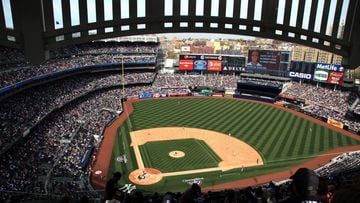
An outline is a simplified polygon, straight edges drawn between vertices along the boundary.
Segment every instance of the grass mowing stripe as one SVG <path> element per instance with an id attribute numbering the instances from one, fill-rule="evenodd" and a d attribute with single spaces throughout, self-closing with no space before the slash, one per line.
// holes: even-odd
<path id="1" fill-rule="evenodd" d="M 241 115 L 244 110 L 245 109 L 240 109 L 240 111 L 236 111 L 236 109 L 237 109 L 235 105 L 233 105 L 231 106 L 219 114 L 219 118 L 220 117 L 214 130 L 221 131 L 225 133 L 230 133 L 234 134 L 234 132 L 231 132 L 232 130 L 238 123 L 236 122 Z"/>
<path id="2" fill-rule="evenodd" d="M 268 116 L 277 116 L 273 114 L 274 110 L 275 109 L 268 108 L 263 114 L 263 115 L 258 122 L 258 123 L 262 124 L 258 127 L 254 127 L 249 131 L 249 135 L 250 134 L 254 135 L 250 137 L 247 142 L 251 144 L 253 146 L 255 146 L 258 141 L 263 137 L 262 135 L 265 130 L 268 126 L 267 124 L 273 120 L 274 119 L 268 119 Z"/>
<path id="3" fill-rule="evenodd" d="M 324 148 L 326 152 L 328 150 L 330 145 L 329 143 L 334 141 L 332 140 L 333 138 L 329 136 L 329 132 L 327 128 L 322 127 L 324 134 L 323 133 L 324 138 L 323 142 L 324 144 Z"/>
<path id="4" fill-rule="evenodd" d="M 284 114 L 285 116 L 285 111 L 280 111 L 282 112 L 278 112 L 277 117 L 276 115 L 275 120 L 267 119 L 272 122 L 271 123 L 271 124 L 264 129 L 264 132 L 262 132 L 262 135 L 259 140 L 257 144 L 256 143 L 256 147 L 259 151 L 265 147 L 267 141 L 269 141 L 269 131 L 273 132 L 277 129 L 275 128 L 278 127 L 279 122 L 283 116 Z M 274 128 L 274 131 L 273 130 Z"/>
<path id="5" fill-rule="evenodd" d="M 203 113 L 205 114 L 201 117 L 204 117 L 201 122 L 196 122 L 200 125 L 198 126 L 205 126 L 206 129 L 213 129 L 209 126 L 205 124 L 208 123 L 214 125 L 214 121 L 219 120 L 224 117 L 220 117 L 224 115 L 225 115 L 226 111 L 224 111 L 221 113 L 211 117 L 210 115 L 206 113 L 207 114 Z M 214 109 L 211 111 L 220 112 L 221 112 L 221 108 L 222 107 L 218 106 L 218 109 Z M 210 119 L 205 119 L 208 118 L 209 118 L 210 116 Z M 210 106 L 209 109 L 211 109 Z"/>
<path id="6" fill-rule="evenodd" d="M 319 150 L 321 152 L 323 152 L 325 149 L 324 138 L 325 140 L 324 133 L 325 129 L 321 126 L 320 125 L 317 129 L 317 132 L 316 132 L 319 137 L 320 135 L 320 137 L 319 141 L 320 139 Z"/>
<path id="7" fill-rule="evenodd" d="M 274 152 L 272 154 L 272 158 L 279 158 L 281 154 L 282 148 L 286 142 L 286 138 L 287 138 L 292 129 L 290 125 L 286 125 L 286 126 L 282 132 L 281 130 L 281 133 L 279 137 L 278 141 L 275 145 L 274 148 Z M 298 117 L 296 117 L 293 115 L 292 114 L 289 120 L 289 123 L 293 123 L 293 121 Z"/>
<path id="8" fill-rule="evenodd" d="M 306 122 L 304 119 L 298 118 L 296 121 L 294 129 L 295 129 L 291 134 L 291 139 L 288 141 L 292 143 L 288 143 L 285 147 L 284 145 L 284 151 L 286 155 L 286 157 L 290 157 L 295 153 L 297 154 L 299 151 L 300 144 L 299 143 L 301 139 L 300 138 L 299 134 L 300 128 L 302 128 L 304 122 Z M 299 146 L 296 145 L 297 142 Z"/>
<path id="9" fill-rule="evenodd" d="M 260 118 L 262 114 L 266 109 L 264 108 L 258 108 L 251 112 L 256 115 L 253 115 L 250 119 L 246 119 L 247 123 L 244 124 L 242 129 L 244 136 L 241 138 L 246 141 L 251 137 L 251 134 L 248 133 L 250 128 L 255 128 L 259 125 L 262 125 L 256 122 L 257 119 L 258 121 L 259 116 Z M 248 111 L 250 111 L 249 109 Z"/>
<path id="10" fill-rule="evenodd" d="M 302 128 L 302 133 L 300 133 L 304 135 L 302 140 L 303 140 L 302 144 L 301 145 L 302 147 L 300 149 L 300 156 L 307 156 L 311 155 L 309 153 L 309 149 L 313 143 L 310 143 L 311 137 L 306 134 L 307 130 L 310 127 L 308 127 L 310 122 L 306 120 L 305 125 L 307 125 Z"/>
<path id="11" fill-rule="evenodd" d="M 312 129 L 312 135 L 316 137 L 314 146 L 314 152 L 316 153 L 320 151 L 321 151 L 320 148 L 320 142 L 322 141 L 320 141 L 322 138 L 322 136 L 316 133 L 320 127 L 321 126 L 314 124 L 316 123 L 311 123 L 315 126 Z"/>
<path id="12" fill-rule="evenodd" d="M 239 131 L 242 136 L 242 139 L 244 139 L 245 129 L 244 127 L 249 124 L 249 120 L 248 119 L 249 117 L 252 118 L 254 114 L 255 114 L 262 109 L 260 108 L 256 108 L 256 106 L 255 105 L 251 105 L 249 106 L 244 108 L 245 112 L 245 113 L 240 116 L 242 117 L 239 117 L 240 121 L 238 123 L 240 128 Z M 251 110 L 256 109 L 253 111 Z"/>
<path id="13" fill-rule="evenodd" d="M 243 136 L 242 135 L 240 132 L 240 129 L 242 129 L 242 121 L 244 121 L 243 116 L 251 113 L 247 110 L 250 108 L 251 108 L 251 104 L 247 103 L 247 104 L 241 106 L 243 107 L 239 109 L 239 110 L 235 112 L 231 118 L 235 118 L 233 119 L 231 119 L 230 124 L 232 128 L 229 130 L 231 134 L 239 138 Z M 240 119 L 240 123 L 239 121 Z M 226 123 L 225 121 L 224 123 Z"/>
<path id="14" fill-rule="evenodd" d="M 201 141 L 200 143 L 199 141 L 200 146 L 206 151 L 207 151 L 211 158 L 212 158 L 213 162 L 218 163 L 223 160 L 215 153 L 215 152 L 211 150 L 205 142 Z"/>
<path id="15" fill-rule="evenodd" d="M 232 116 L 230 113 L 230 117 L 227 117 L 226 120 L 231 123 L 223 122 L 224 125 L 228 125 L 227 126 L 224 131 L 230 133 L 234 136 L 239 137 L 237 133 L 238 131 L 241 127 L 237 121 L 241 116 L 243 113 L 244 112 L 248 110 L 245 108 L 241 108 L 240 110 L 232 114 Z M 220 128 L 219 130 L 221 130 Z"/>
<path id="16" fill-rule="evenodd" d="M 291 143 L 293 138 L 294 139 L 299 135 L 297 134 L 303 133 L 304 129 L 304 126 L 302 126 L 303 123 L 307 123 L 302 118 L 298 117 L 296 117 L 292 128 L 290 129 L 289 130 L 288 134 L 285 135 L 285 139 L 283 141 L 283 150 L 281 150 L 281 154 L 278 156 L 281 157 L 283 159 L 288 159 L 287 153 L 290 147 L 293 147 L 290 145 L 290 141 Z"/>
<path id="17" fill-rule="evenodd" d="M 352 145 L 359 144 L 360 146 L 360 141 L 354 140 L 356 139 L 351 139 L 350 137 L 346 136 L 346 138 L 347 142 L 346 140 L 347 145 Z"/>
<path id="18" fill-rule="evenodd" d="M 269 158 L 270 160 L 270 156 L 273 152 L 273 147 L 277 144 L 275 144 L 278 140 L 279 135 L 280 137 L 281 132 L 284 128 L 286 125 L 286 124 L 291 116 L 291 114 L 287 113 L 286 113 L 284 117 L 282 117 L 280 122 L 278 128 L 276 128 L 274 132 L 271 135 L 269 131 L 269 135 L 270 137 L 269 141 L 262 150 L 261 150 L 268 160 Z"/>
<path id="19" fill-rule="evenodd" d="M 313 143 L 310 149 L 309 148 L 309 153 L 312 154 L 316 153 L 315 152 L 315 149 L 317 145 L 316 140 L 317 140 L 317 136 L 311 132 L 313 132 L 312 128 L 313 130 L 314 126 L 314 123 L 311 122 L 309 126 L 308 135 L 310 135 L 312 139 L 311 138 L 311 143 Z"/>
<path id="20" fill-rule="evenodd" d="M 338 133 L 336 133 L 338 138 L 339 144 L 340 146 L 344 146 L 346 142 L 345 136 L 341 135 Z"/>

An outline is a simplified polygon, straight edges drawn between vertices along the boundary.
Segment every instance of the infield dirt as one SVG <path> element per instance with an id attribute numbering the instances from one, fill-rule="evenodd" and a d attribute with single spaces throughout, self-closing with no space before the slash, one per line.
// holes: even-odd
<path id="1" fill-rule="evenodd" d="M 167 127 L 163 128 L 155 128 L 136 131 L 131 132 L 130 135 L 132 143 L 131 144 L 135 153 L 137 163 L 139 167 L 138 169 L 134 171 L 129 175 L 129 179 L 135 184 L 146 185 L 154 184 L 162 179 L 164 177 L 207 172 L 216 171 L 224 171 L 236 168 L 241 168 L 258 165 L 263 165 L 263 161 L 261 156 L 256 150 L 246 143 L 230 135 L 208 130 L 193 128 L 171 127 Z M 152 174 L 152 170 L 149 170 L 144 167 L 144 164 L 140 153 L 139 146 L 152 141 L 165 141 L 178 140 L 181 139 L 195 139 L 202 140 L 219 156 L 222 161 L 218 165 L 218 167 L 172 172 L 162 173 L 155 169 L 156 173 Z M 139 178 L 142 174 L 146 174 L 145 178 Z"/>

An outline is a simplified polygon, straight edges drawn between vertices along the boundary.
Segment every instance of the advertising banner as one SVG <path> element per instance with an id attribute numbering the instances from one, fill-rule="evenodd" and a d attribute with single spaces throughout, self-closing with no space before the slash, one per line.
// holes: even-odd
<path id="1" fill-rule="evenodd" d="M 328 82 L 330 84 L 334 84 L 341 85 L 343 84 L 344 72 L 337 72 L 331 71 L 330 73 L 329 71 Z"/>
<path id="2" fill-rule="evenodd" d="M 342 65 L 329 64 L 319 63 L 315 63 L 315 68 L 321 70 L 329 71 L 344 72 L 344 67 L 340 66 Z"/>
<path id="3" fill-rule="evenodd" d="M 343 129 L 344 125 L 343 123 L 330 118 L 328 118 L 327 123 L 333 126 Z"/>
<path id="4" fill-rule="evenodd" d="M 139 98 L 141 99 L 152 98 L 153 96 L 153 94 L 149 92 L 147 93 L 143 93 L 139 94 Z"/>
<path id="5" fill-rule="evenodd" d="M 205 60 L 195 60 L 194 63 L 194 70 L 206 70 L 207 66 L 207 61 Z"/>
<path id="6" fill-rule="evenodd" d="M 241 56 L 222 56 L 222 72 L 231 73 L 235 72 L 236 73 L 244 72 L 246 71 L 245 64 L 245 57 Z"/>
<path id="7" fill-rule="evenodd" d="M 192 71 L 193 69 L 193 60 L 191 59 L 181 59 L 179 62 L 179 70 L 188 70 Z"/>
<path id="8" fill-rule="evenodd" d="M 299 72 L 298 72 L 291 71 L 287 72 L 288 77 L 294 78 L 305 79 L 311 80 L 313 77 L 313 75 L 312 74 Z"/>
<path id="9" fill-rule="evenodd" d="M 246 61 L 244 56 L 226 55 L 216 55 L 196 54 L 179 54 L 179 70 L 196 71 L 223 71 L 229 73 L 233 73 L 233 72 L 237 73 L 246 71 Z"/>
<path id="10" fill-rule="evenodd" d="M 207 63 L 207 70 L 210 71 L 221 71 L 222 69 L 222 61 L 218 60 L 208 60 Z"/>
<path id="11" fill-rule="evenodd" d="M 315 70 L 314 75 L 314 80 L 317 81 L 327 83 L 328 81 L 328 72 L 323 70 Z"/>

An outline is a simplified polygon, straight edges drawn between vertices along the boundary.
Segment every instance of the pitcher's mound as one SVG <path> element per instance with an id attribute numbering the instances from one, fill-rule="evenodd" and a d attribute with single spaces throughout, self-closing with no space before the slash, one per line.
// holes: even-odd
<path id="1" fill-rule="evenodd" d="M 162 179 L 162 176 L 160 171 L 152 168 L 146 168 L 142 170 L 140 169 L 139 169 L 132 171 L 129 175 L 129 180 L 135 184 L 140 185 L 150 185 L 154 184 L 158 182 Z"/>
<path id="2" fill-rule="evenodd" d="M 173 158 L 181 158 L 185 156 L 185 153 L 182 151 L 181 151 L 175 150 L 177 151 L 173 151 L 169 152 L 169 156 Z"/>

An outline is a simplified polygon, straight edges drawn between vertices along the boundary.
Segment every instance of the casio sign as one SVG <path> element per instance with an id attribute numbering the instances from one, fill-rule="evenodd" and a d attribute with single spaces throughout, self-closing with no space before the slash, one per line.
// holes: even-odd
<path id="1" fill-rule="evenodd" d="M 292 77 L 305 79 L 309 79 L 309 81 L 312 77 L 312 75 L 310 74 L 295 72 L 289 72 L 289 76 Z"/>

